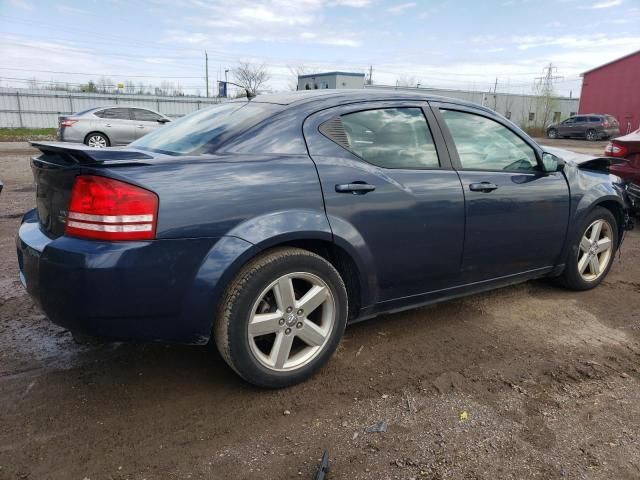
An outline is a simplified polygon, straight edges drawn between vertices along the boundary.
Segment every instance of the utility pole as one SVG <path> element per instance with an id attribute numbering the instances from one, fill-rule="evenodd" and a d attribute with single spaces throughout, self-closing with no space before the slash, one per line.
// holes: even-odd
<path id="1" fill-rule="evenodd" d="M 209 95 L 209 78 L 208 59 L 208 55 L 206 49 L 205 51 L 205 70 L 206 90 L 206 96 L 208 99 Z"/>
<path id="2" fill-rule="evenodd" d="M 549 65 L 544 68 L 543 71 L 546 72 L 542 77 L 537 77 L 538 85 L 541 87 L 541 91 L 546 92 L 553 92 L 553 82 L 557 80 L 563 79 L 563 77 L 561 76 L 554 75 L 554 72 L 557 72 L 557 67 L 553 66 L 550 62 Z"/>
<path id="3" fill-rule="evenodd" d="M 369 85 L 373 85 L 372 80 L 372 65 L 370 65 L 369 76 L 369 81 L 368 83 Z"/>
<path id="4" fill-rule="evenodd" d="M 493 108 L 496 112 L 497 110 L 497 88 L 498 78 L 496 77 L 494 85 L 493 94 L 494 92 L 494 106 Z"/>

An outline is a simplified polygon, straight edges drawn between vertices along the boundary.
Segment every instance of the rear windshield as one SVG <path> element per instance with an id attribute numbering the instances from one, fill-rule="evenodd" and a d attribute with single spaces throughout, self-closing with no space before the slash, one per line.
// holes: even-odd
<path id="1" fill-rule="evenodd" d="M 217 145 L 255 125 L 267 117 L 272 115 L 281 107 L 272 104 L 252 102 L 229 102 L 198 111 L 192 113 L 154 131 L 131 144 L 134 148 L 173 155 L 208 153 L 214 151 Z"/>

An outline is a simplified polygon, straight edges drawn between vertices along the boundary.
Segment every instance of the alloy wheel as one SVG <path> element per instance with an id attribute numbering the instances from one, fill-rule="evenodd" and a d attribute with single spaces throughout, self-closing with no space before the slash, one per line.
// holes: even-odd
<path id="1" fill-rule="evenodd" d="M 329 286 L 319 276 L 306 272 L 297 272 L 284 275 L 275 280 L 263 290 L 252 307 L 247 332 L 251 352 L 261 365 L 273 371 L 290 371 L 308 364 L 322 352 L 330 337 L 336 321 L 336 302 Z"/>
<path id="2" fill-rule="evenodd" d="M 613 250 L 613 234 L 611 225 L 605 220 L 599 219 L 593 222 L 586 230 L 580 241 L 578 252 L 578 271 L 580 275 L 584 280 L 589 282 L 594 281 L 600 277 L 606 270 L 612 256 Z"/>
<path id="3" fill-rule="evenodd" d="M 587 140 L 591 141 L 595 141 L 597 139 L 596 136 L 596 132 L 592 130 L 589 130 L 586 136 Z"/>
<path id="4" fill-rule="evenodd" d="M 99 135 L 93 135 L 89 137 L 87 144 L 88 146 L 96 148 L 106 148 L 107 146 L 107 142 L 105 138 L 103 136 Z"/>

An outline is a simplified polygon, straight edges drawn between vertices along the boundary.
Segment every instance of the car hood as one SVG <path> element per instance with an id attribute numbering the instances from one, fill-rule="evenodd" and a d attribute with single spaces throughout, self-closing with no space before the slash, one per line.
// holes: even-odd
<path id="1" fill-rule="evenodd" d="M 565 168 L 573 168 L 581 170 L 598 171 L 609 175 L 614 183 L 621 183 L 622 180 L 609 172 L 610 165 L 625 163 L 625 159 L 613 157 L 608 157 L 591 154 L 584 154 L 549 146 L 542 146 L 543 150 L 560 158 L 565 162 Z"/>

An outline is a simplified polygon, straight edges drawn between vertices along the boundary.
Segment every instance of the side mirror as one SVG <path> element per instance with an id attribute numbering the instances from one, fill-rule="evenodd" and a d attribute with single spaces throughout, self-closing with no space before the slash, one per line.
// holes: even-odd
<path id="1" fill-rule="evenodd" d="M 542 161 L 544 172 L 547 173 L 561 172 L 564 168 L 565 164 L 564 160 L 548 152 L 544 152 L 542 155 Z"/>
<path id="2" fill-rule="evenodd" d="M 161 118 L 157 120 L 158 123 L 163 124 L 170 122 L 170 120 L 166 118 Z"/>

